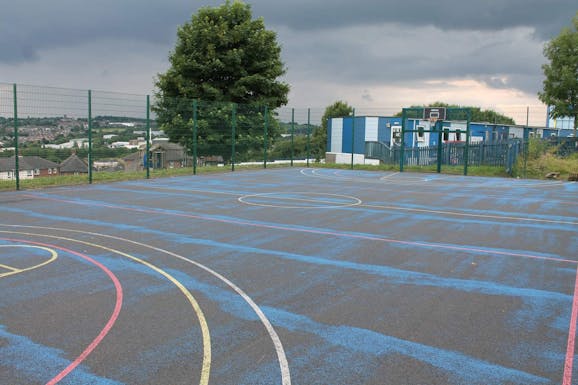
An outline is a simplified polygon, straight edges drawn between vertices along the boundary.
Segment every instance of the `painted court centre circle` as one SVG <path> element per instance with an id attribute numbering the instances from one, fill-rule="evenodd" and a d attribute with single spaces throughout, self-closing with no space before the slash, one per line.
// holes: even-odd
<path id="1" fill-rule="evenodd" d="M 345 195 L 325 193 L 303 192 L 275 192 L 271 193 L 265 193 L 246 195 L 238 198 L 238 201 L 245 204 L 256 206 L 280 208 L 302 209 L 307 208 L 334 208 L 355 206 L 359 205 L 363 202 L 356 197 Z"/>

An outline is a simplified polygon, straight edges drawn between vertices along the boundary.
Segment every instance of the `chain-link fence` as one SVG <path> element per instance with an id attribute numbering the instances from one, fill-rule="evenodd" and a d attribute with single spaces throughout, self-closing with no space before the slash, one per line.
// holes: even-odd
<path id="1" fill-rule="evenodd" d="M 265 105 L 243 105 L 182 98 L 175 99 L 97 91 L 55 88 L 0 83 L 0 189 L 20 189 L 40 186 L 80 184 L 111 180 L 140 179 L 168 175 L 196 174 L 205 170 L 234 170 L 240 167 L 305 166 L 320 165 L 327 149 L 327 135 L 321 131 L 321 121 L 325 108 L 271 108 Z M 519 154 L 525 159 L 522 164 L 527 166 L 531 147 L 526 141 L 518 145 L 493 146 L 471 143 L 466 160 L 458 143 L 441 151 L 429 149 L 408 149 L 403 156 L 408 158 L 407 165 L 427 166 L 432 159 L 441 156 L 449 171 L 465 162 L 473 166 L 488 164 L 506 169 L 510 175 L 535 176 L 518 164 Z M 546 107 L 518 106 L 502 112 L 521 120 L 520 124 L 544 124 L 546 120 Z M 377 157 L 382 165 L 399 165 L 399 156 L 392 152 L 387 155 L 374 144 L 365 143 L 366 155 L 370 159 L 372 152 L 383 152 Z M 356 116 L 393 116 L 401 112 L 403 108 L 384 108 L 378 109 L 356 108 Z M 574 157 L 575 147 L 560 140 L 559 144 L 548 140 L 548 147 L 556 146 L 558 156 Z"/>

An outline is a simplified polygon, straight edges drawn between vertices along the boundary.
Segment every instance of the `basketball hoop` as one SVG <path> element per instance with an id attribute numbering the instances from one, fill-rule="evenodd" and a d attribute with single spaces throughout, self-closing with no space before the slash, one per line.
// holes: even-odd
<path id="1" fill-rule="evenodd" d="M 444 120 L 446 117 L 446 108 L 444 107 L 427 107 L 429 108 L 424 108 L 424 118 L 430 121 L 431 126 L 435 126 L 438 120 Z"/>

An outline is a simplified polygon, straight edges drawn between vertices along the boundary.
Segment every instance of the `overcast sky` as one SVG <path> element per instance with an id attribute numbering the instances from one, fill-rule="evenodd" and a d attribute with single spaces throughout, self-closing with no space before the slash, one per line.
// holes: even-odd
<path id="1" fill-rule="evenodd" d="M 542 53 L 544 43 L 558 34 L 563 27 L 569 27 L 578 7 L 576 0 L 336 0 L 331 1 L 309 0 L 249 0 L 255 17 L 263 17 L 267 28 L 277 33 L 287 71 L 285 79 L 291 86 L 289 106 L 323 108 L 337 100 L 343 100 L 360 109 L 380 111 L 436 101 L 496 108 L 507 113 L 529 105 L 533 108 L 540 104 L 536 95 L 541 88 L 543 77 L 541 67 L 545 60 Z M 29 84 L 147 94 L 153 92 L 155 75 L 168 69 L 168 55 L 175 43 L 177 26 L 187 22 L 200 7 L 218 5 L 223 1 L 143 0 L 20 0 L 3 3 L 0 15 L 0 82 Z"/>

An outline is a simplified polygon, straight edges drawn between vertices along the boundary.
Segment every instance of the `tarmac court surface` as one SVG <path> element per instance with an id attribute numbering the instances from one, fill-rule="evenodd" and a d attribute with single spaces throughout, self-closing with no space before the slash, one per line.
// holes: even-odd
<path id="1" fill-rule="evenodd" d="M 578 384 L 578 365 L 575 356 L 578 298 L 578 183 L 520 180 L 428 174 L 301 168 L 284 168 L 0 193 L 0 384 L 117 384 L 320 385 L 427 385 Z"/>

